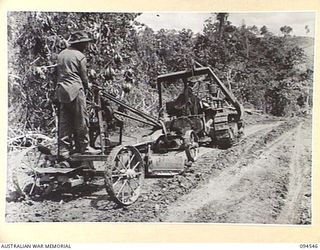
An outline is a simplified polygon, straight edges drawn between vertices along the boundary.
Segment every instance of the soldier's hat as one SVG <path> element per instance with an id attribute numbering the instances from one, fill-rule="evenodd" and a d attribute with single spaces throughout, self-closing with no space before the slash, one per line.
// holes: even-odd
<path id="1" fill-rule="evenodd" d="M 85 42 L 89 42 L 93 40 L 93 39 L 90 38 L 87 32 L 83 31 L 77 31 L 72 33 L 69 41 L 68 42 L 69 44 L 73 44 Z"/>

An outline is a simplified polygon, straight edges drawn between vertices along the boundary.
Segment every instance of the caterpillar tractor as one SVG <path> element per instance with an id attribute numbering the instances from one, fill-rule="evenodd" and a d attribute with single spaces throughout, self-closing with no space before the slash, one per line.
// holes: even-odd
<path id="1" fill-rule="evenodd" d="M 169 149 L 176 143 L 172 143 L 181 135 L 185 135 L 187 131 L 192 131 L 191 139 L 198 144 L 202 142 L 209 142 L 209 144 L 221 148 L 226 148 L 230 147 L 242 136 L 244 127 L 243 120 L 244 108 L 238 101 L 233 94 L 220 80 L 210 67 L 205 67 L 196 62 L 191 69 L 160 75 L 157 79 L 157 85 L 159 100 L 160 119 L 165 123 L 167 137 L 160 147 Z M 177 85 L 183 85 L 183 89 L 176 99 L 163 103 L 163 95 L 164 89 L 168 92 L 172 84 Z"/>

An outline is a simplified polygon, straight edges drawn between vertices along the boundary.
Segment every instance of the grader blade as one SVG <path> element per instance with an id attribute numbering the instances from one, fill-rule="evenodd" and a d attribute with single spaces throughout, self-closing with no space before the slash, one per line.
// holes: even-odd
<path id="1" fill-rule="evenodd" d="M 152 177 L 161 176 L 165 177 L 172 176 L 176 175 L 183 172 L 185 170 L 187 161 L 184 153 L 178 153 L 170 152 L 166 154 L 154 154 L 150 157 L 147 169 L 147 174 Z"/>

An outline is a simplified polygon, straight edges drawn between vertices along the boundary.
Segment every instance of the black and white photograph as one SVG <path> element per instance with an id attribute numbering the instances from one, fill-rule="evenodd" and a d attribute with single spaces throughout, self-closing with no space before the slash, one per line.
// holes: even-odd
<path id="1" fill-rule="evenodd" d="M 7 44 L 8 116 L 5 217 L 6 223 L 67 222 L 186 223 L 258 225 L 313 225 L 312 132 L 316 11 L 227 12 L 85 12 L 7 11 Z"/>

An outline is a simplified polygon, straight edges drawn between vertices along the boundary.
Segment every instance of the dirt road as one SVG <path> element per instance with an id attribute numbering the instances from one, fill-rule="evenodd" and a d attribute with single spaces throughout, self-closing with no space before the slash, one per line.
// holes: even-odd
<path id="1" fill-rule="evenodd" d="M 310 202 L 311 189 L 310 185 L 311 157 L 310 151 L 311 141 L 311 130 L 307 130 L 306 123 L 302 123 L 296 128 L 290 130 L 264 146 L 263 151 L 255 157 L 251 157 L 246 153 L 240 156 L 235 165 L 231 165 L 215 177 L 211 178 L 209 182 L 180 199 L 168 207 L 168 212 L 162 220 L 172 222 L 190 222 L 243 223 L 294 224 L 309 223 L 311 218 L 310 211 L 310 207 L 305 206 L 306 201 Z M 248 150 L 251 145 L 247 145 Z"/>
<path id="2" fill-rule="evenodd" d="M 6 221 L 11 222 L 72 221 L 101 221 L 152 222 L 158 221 L 173 222 L 247 223 L 288 224 L 311 224 L 311 122 L 308 120 L 286 122 L 273 121 L 269 122 L 264 121 L 246 128 L 246 137 L 235 146 L 227 150 L 204 148 L 200 150 L 200 156 L 197 162 L 184 174 L 169 178 L 146 179 L 142 194 L 138 201 L 129 207 L 118 207 L 111 201 L 100 183 L 95 183 L 71 194 L 58 195 L 42 201 L 7 202 L 6 215 Z"/>

